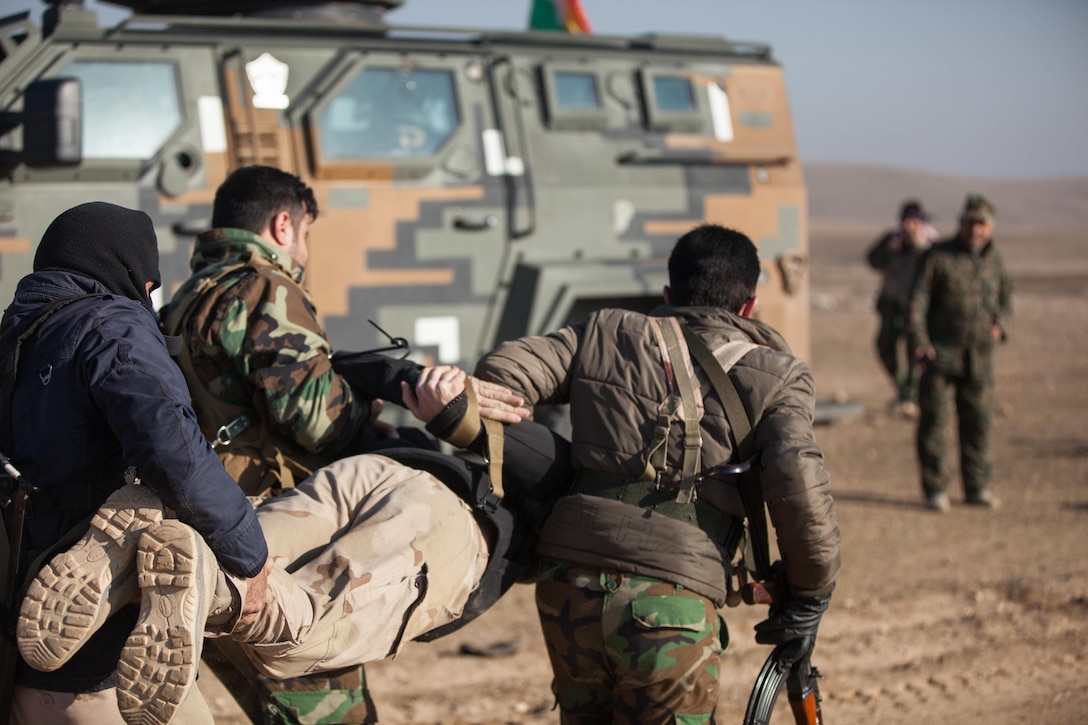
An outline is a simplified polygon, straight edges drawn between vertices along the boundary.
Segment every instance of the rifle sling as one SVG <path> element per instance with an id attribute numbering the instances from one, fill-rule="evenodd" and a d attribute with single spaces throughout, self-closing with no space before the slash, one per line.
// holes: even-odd
<path id="1" fill-rule="evenodd" d="M 682 352 L 676 328 L 686 329 L 678 318 L 660 318 L 660 330 L 665 343 L 668 357 L 673 370 L 673 379 L 683 407 L 683 457 L 681 463 L 681 479 L 676 498 L 676 502 L 681 505 L 690 503 L 694 497 L 694 488 L 698 473 L 701 469 L 701 431 L 698 418 L 698 408 L 695 398 L 695 390 L 696 384 L 687 369 L 686 360 Z"/>
<path id="2" fill-rule="evenodd" d="M 10 718 L 15 673 L 18 663 L 17 649 L 12 637 L 16 605 L 27 582 L 21 570 L 23 554 L 22 550 L 25 500 L 13 504 L 21 509 L 18 516 L 13 516 L 13 530 L 9 531 L 6 520 L 2 522 L 6 558 L 4 595 L 2 604 L 3 636 L 0 646 L 0 722 L 6 725 Z M 0 358 L 0 384 L 3 388 L 3 395 L 0 399 L 0 439 L 7 451 L 13 451 L 12 445 L 14 436 L 11 414 L 18 367 L 22 346 L 48 318 L 64 307 L 82 300 L 102 295 L 85 294 L 58 299 L 49 304 L 17 337 L 12 350 Z M 32 564 L 39 566 L 45 555 L 57 549 L 53 547 L 45 552 L 41 552 Z M 13 492 L 13 496 L 20 496 L 18 492 Z"/>
<path id="3" fill-rule="evenodd" d="M 54 300 L 35 318 L 27 326 L 17 337 L 12 350 L 0 359 L 0 385 L 4 386 L 3 414 L 0 418 L 0 439 L 7 451 L 12 451 L 13 433 L 11 422 L 11 409 L 22 346 L 48 318 L 64 307 L 79 301 L 104 296 L 99 294 L 83 294 Z"/>
<path id="4" fill-rule="evenodd" d="M 748 461 L 755 453 L 751 422 L 733 382 L 706 344 L 685 324 L 680 325 L 692 356 L 706 374 L 718 396 L 730 425 L 729 435 L 737 452 L 736 461 Z M 762 490 L 756 475 L 751 471 L 740 476 L 740 491 L 751 534 L 750 539 L 758 578 L 763 579 L 769 574 L 770 566 L 768 531 Z"/>

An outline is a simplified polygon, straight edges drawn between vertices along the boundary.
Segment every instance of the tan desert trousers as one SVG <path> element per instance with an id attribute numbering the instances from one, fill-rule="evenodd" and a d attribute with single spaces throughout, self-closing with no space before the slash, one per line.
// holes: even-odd
<path id="1" fill-rule="evenodd" d="M 361 664 L 394 655 L 401 644 L 459 617 L 470 594 L 478 585 L 488 559 L 487 545 L 468 505 L 432 476 L 375 454 L 346 458 L 324 467 L 289 493 L 265 500 L 256 510 L 276 567 L 269 579 L 270 603 L 254 624 L 240 626 L 231 634 L 262 674 L 279 680 Z"/>

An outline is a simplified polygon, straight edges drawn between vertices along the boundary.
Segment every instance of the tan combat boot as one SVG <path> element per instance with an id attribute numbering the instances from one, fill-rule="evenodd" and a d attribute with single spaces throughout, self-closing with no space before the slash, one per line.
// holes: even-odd
<path id="1" fill-rule="evenodd" d="M 129 725 L 163 725 L 169 723 L 195 683 L 204 640 L 204 630 L 209 617 L 218 618 L 236 606 L 229 590 L 217 586 L 223 578 L 214 555 L 200 535 L 192 528 L 178 521 L 168 520 L 145 531 L 140 538 L 137 556 L 137 573 L 141 595 L 141 608 L 139 618 L 121 653 L 118 669 L 117 699 L 122 716 Z"/>
<path id="2" fill-rule="evenodd" d="M 130 484 L 115 491 L 92 518 L 88 532 L 69 549 L 56 555 L 37 575 L 30 585 L 21 605 L 16 631 L 20 654 L 31 667 L 41 671 L 53 671 L 65 664 L 87 641 L 111 615 L 139 597 L 139 590 L 136 577 L 135 558 L 138 541 L 143 531 L 163 520 L 163 504 L 157 495 L 146 486 Z"/>

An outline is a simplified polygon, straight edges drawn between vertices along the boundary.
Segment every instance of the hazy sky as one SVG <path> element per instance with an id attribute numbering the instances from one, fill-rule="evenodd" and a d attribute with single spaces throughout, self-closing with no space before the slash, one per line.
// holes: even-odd
<path id="1" fill-rule="evenodd" d="M 768 42 L 785 68 L 802 160 L 901 166 L 958 175 L 1000 177 L 1088 176 L 1088 0 L 582 0 L 595 31 L 602 34 L 634 34 L 654 31 L 721 35 L 731 40 Z M 521 29 L 526 26 L 531 0 L 409 0 L 386 17 L 391 24 Z M 0 0 L 4 13 L 34 7 L 36 18 L 43 3 L 29 0 Z M 112 10 L 103 18 L 112 23 L 123 15 Z"/>

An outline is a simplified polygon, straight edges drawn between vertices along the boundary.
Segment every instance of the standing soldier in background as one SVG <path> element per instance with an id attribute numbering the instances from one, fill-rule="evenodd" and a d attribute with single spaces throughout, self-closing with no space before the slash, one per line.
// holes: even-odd
<path id="1" fill-rule="evenodd" d="M 937 232 L 929 223 L 929 217 L 918 200 L 907 200 L 901 207 L 899 228 L 885 233 L 869 250 L 867 259 L 871 268 L 882 271 L 882 285 L 878 298 L 876 308 L 880 318 L 880 328 L 876 341 L 877 352 L 896 389 L 896 397 L 889 406 L 893 412 L 899 412 L 908 417 L 913 417 L 917 411 L 917 388 L 920 368 L 914 360 L 907 339 L 910 293 L 918 269 L 921 256 L 937 238 Z"/>
<path id="2" fill-rule="evenodd" d="M 921 481 L 928 508 L 941 512 L 949 510 L 949 439 L 953 404 L 957 415 L 961 470 L 966 503 L 996 509 L 998 501 L 989 488 L 991 473 L 989 438 L 994 397 L 993 356 L 996 343 L 1007 340 L 1007 326 L 1011 311 L 1012 286 L 1000 254 L 993 242 L 995 206 L 984 196 L 972 194 L 967 196 L 957 236 L 935 244 L 925 256 L 911 296 L 909 334 L 914 357 L 924 366 L 919 393 L 920 414 L 917 435 L 917 447 L 921 470 Z"/>

